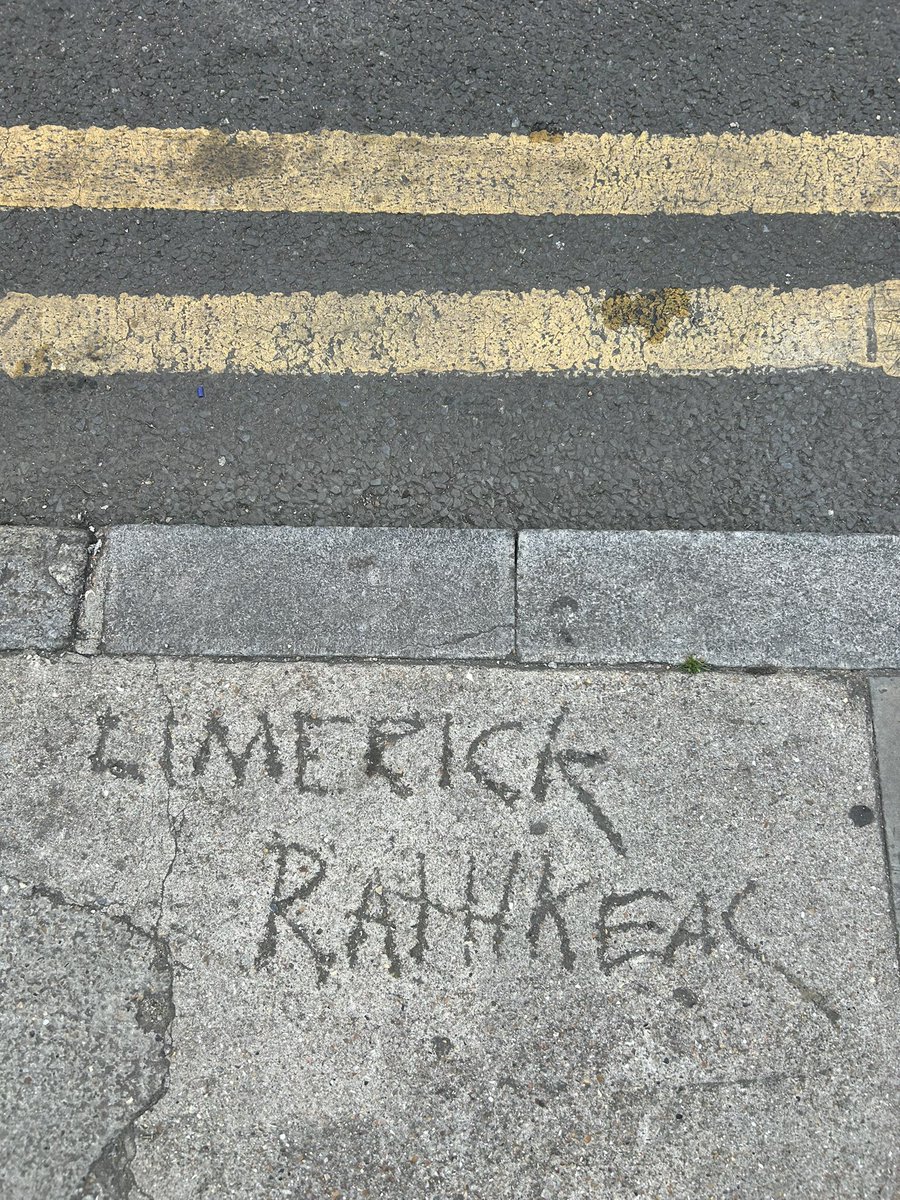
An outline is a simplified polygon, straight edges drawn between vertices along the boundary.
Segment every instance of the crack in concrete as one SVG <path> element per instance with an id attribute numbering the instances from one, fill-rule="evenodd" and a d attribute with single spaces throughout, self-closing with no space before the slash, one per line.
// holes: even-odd
<path id="1" fill-rule="evenodd" d="M 136 1019 L 142 1030 L 156 1034 L 162 1050 L 162 1076 L 158 1085 L 130 1117 L 121 1130 L 107 1141 L 88 1169 L 83 1180 L 70 1195 L 69 1200 L 128 1200 L 137 1184 L 131 1166 L 136 1150 L 135 1127 L 140 1118 L 152 1110 L 168 1091 L 172 1045 L 171 1027 L 176 1014 L 174 996 L 174 963 L 167 939 L 158 932 L 158 920 L 152 929 L 147 929 L 133 921 L 127 914 L 110 912 L 102 905 L 71 900 L 58 889 L 25 880 L 5 873 L 4 878 L 18 886 L 28 898 L 41 897 L 55 907 L 70 911 L 87 912 L 123 926 L 133 935 L 146 940 L 153 949 L 152 967 L 167 981 L 164 991 L 153 995 L 150 1002 L 138 1006 Z"/>
<path id="2" fill-rule="evenodd" d="M 164 913 L 166 889 L 176 864 L 180 851 L 179 838 L 183 830 L 186 818 L 186 806 L 176 816 L 173 812 L 172 803 L 172 791 L 174 783 L 171 767 L 172 739 L 171 731 L 174 720 L 174 705 L 160 677 L 160 662 L 155 657 L 152 662 L 154 680 L 158 691 L 166 706 L 167 716 L 164 734 L 164 753 L 161 763 L 163 777 L 165 781 L 165 809 L 167 825 L 172 841 L 172 854 L 161 879 L 157 914 L 154 929 L 157 933 Z"/>
<path id="3" fill-rule="evenodd" d="M 495 624 L 486 628 L 460 634 L 454 637 L 444 641 L 434 643 L 435 647 L 440 648 L 459 645 L 467 641 L 471 641 L 480 637 L 484 637 L 498 630 L 504 630 L 510 628 L 510 621 L 495 623 Z"/>
<path id="4" fill-rule="evenodd" d="M 171 770 L 164 761 L 166 823 L 172 840 L 172 853 L 161 878 L 157 914 L 151 931 L 141 929 L 126 918 L 121 918 L 132 928 L 149 938 L 157 953 L 164 956 L 162 960 L 154 959 L 154 966 L 163 965 L 168 981 L 163 1016 L 159 1032 L 163 1047 L 164 1073 L 159 1085 L 118 1134 L 107 1142 L 70 1200 L 128 1200 L 134 1194 L 145 1200 L 152 1200 L 152 1196 L 138 1184 L 131 1167 L 136 1153 L 135 1127 L 138 1121 L 155 1107 L 168 1091 L 172 1048 L 171 1027 L 176 1014 L 174 998 L 174 960 L 167 940 L 160 932 L 160 925 L 164 914 L 167 885 L 176 865 L 180 850 L 179 838 L 186 818 L 186 808 L 175 816 L 172 806 L 172 785 Z M 166 704 L 169 717 L 166 727 L 166 738 L 171 739 L 171 723 L 174 711 L 172 701 L 160 677 L 160 661 L 153 659 L 153 673 L 157 688 Z M 167 741 L 167 752 L 171 752 L 171 744 Z"/>
<path id="5" fill-rule="evenodd" d="M 131 1116 L 122 1129 L 107 1141 L 68 1200 L 129 1200 L 133 1195 L 152 1200 L 149 1194 L 138 1185 L 131 1166 L 137 1150 L 135 1131 L 138 1121 L 155 1107 L 168 1092 L 172 1046 L 172 1024 L 176 1015 L 174 995 L 174 961 L 168 941 L 160 930 L 165 907 L 166 889 L 180 853 L 180 838 L 187 811 L 173 812 L 171 773 L 164 769 L 166 824 L 172 840 L 172 852 L 161 878 L 156 916 L 151 928 L 147 929 L 137 924 L 126 914 L 112 913 L 100 905 L 69 900 L 60 890 L 8 876 L 9 880 L 28 890 L 30 896 L 41 896 L 55 906 L 98 914 L 124 926 L 132 933 L 148 940 L 154 951 L 153 967 L 164 975 L 168 985 L 162 997 L 146 1009 L 139 1009 L 137 1020 L 145 1031 L 157 1033 L 162 1049 L 163 1073 L 160 1082 L 147 1099 Z M 153 659 L 153 672 L 157 688 L 166 704 L 171 718 L 173 705 L 160 677 L 160 663 Z M 89 554 L 88 579 L 92 572 L 93 556 Z"/>
<path id="6" fill-rule="evenodd" d="M 169 789 L 167 789 L 166 800 L 166 814 L 168 826 L 173 843 L 173 850 L 160 884 L 160 889 L 157 915 L 154 924 L 154 931 L 157 935 L 164 911 L 166 887 L 173 871 L 180 851 L 179 838 L 185 822 L 186 810 L 183 809 L 177 817 L 173 817 L 171 806 L 171 798 Z"/>

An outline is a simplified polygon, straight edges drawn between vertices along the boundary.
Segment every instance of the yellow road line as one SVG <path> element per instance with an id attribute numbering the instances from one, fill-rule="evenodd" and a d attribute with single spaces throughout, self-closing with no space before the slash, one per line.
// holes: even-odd
<path id="1" fill-rule="evenodd" d="M 126 372 L 226 372 L 275 374 L 540 373 L 658 372 L 679 374 L 728 370 L 872 366 L 900 375 L 900 280 L 875 285 L 787 291 L 741 288 L 659 292 L 626 296 L 592 293 L 587 290 L 474 293 L 252 294 L 202 296 L 3 295 L 0 299 L 0 369 L 15 378 L 57 371 L 95 376 Z"/>
<path id="2" fill-rule="evenodd" d="M 551 134 L 465 136 L 379 135 L 332 131 L 285 134 L 249 130 L 229 136 L 212 129 L 18 127 L 0 127 L 0 207 L 150 208 L 192 210 L 457 214 L 567 214 L 882 213 L 900 212 L 900 139 L 844 133 L 792 136 L 772 130 L 756 135 L 725 134 L 696 136 Z"/>

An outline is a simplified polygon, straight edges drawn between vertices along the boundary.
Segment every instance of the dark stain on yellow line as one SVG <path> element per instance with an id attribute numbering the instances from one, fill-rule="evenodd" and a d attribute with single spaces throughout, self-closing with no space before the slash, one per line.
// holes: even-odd
<path id="1" fill-rule="evenodd" d="M 900 373 L 900 280 L 877 284 L 783 291 L 773 288 L 679 289 L 608 295 L 587 290 L 459 293 L 290 293 L 202 295 L 0 295 L 0 371 L 17 379 L 59 372 L 94 376 L 130 372 L 224 372 L 277 374 L 468 374 L 647 372 L 681 374 L 712 371 L 877 368 Z"/>
<path id="2" fill-rule="evenodd" d="M 102 128 L 0 126 L 0 207 L 154 208 L 201 211 L 366 212 L 438 214 L 589 214 L 880 213 L 900 212 L 900 138 L 843 133 L 790 135 L 772 130 L 753 135 L 579 134 L 537 126 L 528 134 L 445 136 L 410 133 L 368 134 L 337 130 L 285 133 L 246 129 L 230 135 L 216 129 Z"/>
<path id="3" fill-rule="evenodd" d="M 264 175 L 276 176 L 281 169 L 284 156 L 275 144 L 257 144 L 216 131 L 210 131 L 210 136 L 198 145 L 192 156 L 191 162 L 199 177 L 213 183 L 223 185 Z"/>
<path id="4" fill-rule="evenodd" d="M 672 321 L 679 318 L 688 318 L 691 314 L 688 294 L 683 288 L 665 288 L 659 290 L 631 293 L 620 292 L 611 294 L 601 302 L 601 315 L 607 328 L 617 332 L 628 326 L 640 329 L 649 343 L 659 343 L 667 336 Z"/>
<path id="5" fill-rule="evenodd" d="M 8 372 L 11 378 L 36 378 L 46 375 L 54 368 L 47 347 L 42 345 L 37 348 L 30 359 L 17 359 Z"/>

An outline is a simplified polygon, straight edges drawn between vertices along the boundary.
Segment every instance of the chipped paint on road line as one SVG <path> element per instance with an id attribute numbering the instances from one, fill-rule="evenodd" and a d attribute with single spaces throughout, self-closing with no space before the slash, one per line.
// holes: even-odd
<path id="1" fill-rule="evenodd" d="M 227 372 L 284 375 L 358 375 L 551 373 L 594 374 L 608 372 L 685 374 L 737 370 L 878 367 L 892 374 L 900 372 L 900 281 L 876 285 L 783 291 L 748 288 L 679 291 L 675 305 L 666 292 L 638 294 L 629 304 L 610 305 L 610 296 L 586 290 L 470 293 L 248 294 L 200 296 L 5 295 L 0 300 L 0 370 L 15 378 L 59 372 L 91 376 L 151 372 Z"/>
<path id="2" fill-rule="evenodd" d="M 251 129 L 228 135 L 213 129 L 85 128 L 0 126 L 0 207 L 136 209 L 449 214 L 589 214 L 890 213 L 900 212 L 900 138 L 847 133 L 791 135 L 772 130 L 752 135 L 724 133 L 703 135 L 536 133 L 530 135 L 426 136 L 414 133 L 364 134 L 333 130 L 310 133 L 274 133 Z"/>

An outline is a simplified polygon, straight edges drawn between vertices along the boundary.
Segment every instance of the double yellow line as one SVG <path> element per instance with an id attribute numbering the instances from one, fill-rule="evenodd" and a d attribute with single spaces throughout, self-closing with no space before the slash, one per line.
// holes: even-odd
<path id="1" fill-rule="evenodd" d="M 699 136 L 550 134 L 468 137 L 356 134 L 339 131 L 304 134 L 144 128 L 84 129 L 45 126 L 0 128 L 0 206 L 4 207 L 445 214 L 609 214 L 852 213 L 897 214 L 900 209 L 900 139 L 848 134 L 790 136 L 780 133 Z M 751 368 L 878 367 L 893 374 L 900 370 L 900 282 L 858 288 L 665 290 L 631 297 L 575 291 L 322 295 L 146 296 L 38 296 L 10 293 L 0 299 L 0 369 L 15 377 L 55 370 L 95 375 L 129 371 L 232 371 L 289 374 L 448 372 L 700 372 Z"/>
<path id="2" fill-rule="evenodd" d="M 842 286 L 779 293 L 773 289 L 671 290 L 634 297 L 608 296 L 581 289 L 564 292 L 403 293 L 175 296 L 35 296 L 12 293 L 0 298 L 0 368 L 12 377 L 40 376 L 54 370 L 93 376 L 125 372 L 229 372 L 289 375 L 448 373 L 693 373 L 731 370 L 875 367 L 900 374 L 900 283 L 855 288 Z"/>
<path id="3" fill-rule="evenodd" d="M 286 134 L 250 130 L 228 136 L 216 130 L 40 126 L 0 129 L 0 206 L 253 211 L 440 214 L 597 215 L 780 213 L 896 213 L 900 208 L 900 151 L 897 138 L 846 134 L 793 136 L 774 131 L 751 136 L 730 134 L 696 136 L 555 134 L 462 136 L 379 135 L 332 131 Z"/>

